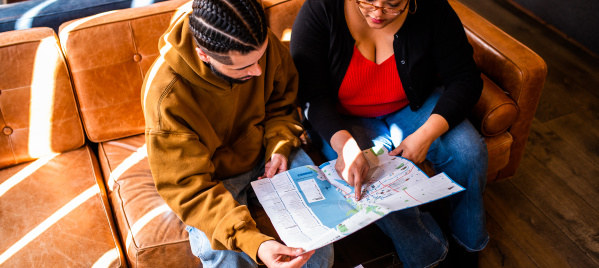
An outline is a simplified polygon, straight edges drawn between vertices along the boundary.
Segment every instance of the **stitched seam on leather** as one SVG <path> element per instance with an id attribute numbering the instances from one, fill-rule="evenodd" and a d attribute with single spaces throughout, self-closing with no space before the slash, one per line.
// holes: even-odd
<path id="1" fill-rule="evenodd" d="M 171 13 L 175 13 L 177 8 L 174 8 L 176 9 L 161 12 L 153 13 L 148 14 L 146 15 L 135 17 L 135 15 L 132 15 L 132 17 L 125 18 L 117 20 L 102 22 L 104 23 L 93 24 L 88 26 L 84 26 L 69 31 L 69 33 L 71 33 L 82 30 L 90 28 L 102 26 L 110 24 L 122 22 L 126 21 L 137 20 L 143 18 L 166 14 Z M 138 8 L 142 8 L 144 7 L 140 7 Z"/>
<path id="2" fill-rule="evenodd" d="M 501 103 L 503 104 L 496 105 L 490 108 L 489 109 L 485 114 L 484 116 L 485 120 L 490 114 L 494 112 L 501 107 L 505 105 L 509 105 L 514 106 L 517 112 L 519 111 L 518 106 L 516 104 L 512 103 Z M 483 121 L 485 121 L 484 119 Z"/>
<path id="3" fill-rule="evenodd" d="M 20 41 L 12 43 L 1 45 L 0 44 L 0 48 L 8 47 L 13 46 L 25 44 L 29 43 L 33 43 L 40 42 L 40 40 L 23 40 L 21 41 Z"/>
<path id="4" fill-rule="evenodd" d="M 117 231 L 116 221 L 113 216 L 109 216 L 108 213 L 114 215 L 113 211 L 109 204 L 106 204 L 105 205 L 104 199 L 108 203 L 109 201 L 108 193 L 106 191 L 106 184 L 103 180 L 103 176 L 100 171 L 97 177 L 93 163 L 96 162 L 99 169 L 102 169 L 99 164 L 99 160 L 94 161 L 89 159 L 90 168 L 92 171 L 92 176 L 97 180 L 101 180 L 101 185 L 96 181 L 96 185 L 101 188 L 99 193 L 100 197 L 100 203 L 103 208 L 103 211 L 108 223 L 110 231 L 112 235 L 112 239 L 115 244 L 115 249 L 118 251 L 122 251 L 122 244 L 120 250 L 119 247 L 120 243 L 118 239 L 118 234 L 112 231 Z M 86 151 L 89 155 L 93 156 L 94 154 L 89 146 L 85 144 Z M 119 263 L 122 263 L 121 254 L 119 253 L 118 257 Z"/>
<path id="5" fill-rule="evenodd" d="M 514 103 L 503 103 L 490 108 L 489 110 L 484 116 L 481 125 L 481 130 L 483 134 L 489 137 L 497 136 L 498 135 L 504 132 L 512 126 L 517 120 L 518 114 L 519 114 L 519 110 L 518 106 Z M 505 105 L 510 105 L 515 107 L 516 111 L 516 120 L 510 125 L 501 130 L 494 134 L 486 133 L 484 126 L 484 124 L 489 115 L 498 109 L 500 109 L 498 108 Z"/>
<path id="6" fill-rule="evenodd" d="M 101 145 L 102 149 L 103 150 L 98 149 L 98 152 L 102 152 L 102 154 L 106 160 L 106 164 L 108 165 L 108 170 L 110 171 L 109 178 L 114 169 L 112 168 L 111 163 L 108 159 L 108 155 L 107 157 L 103 142 L 98 144 L 99 148 Z M 113 215 L 113 219 L 115 224 L 115 228 L 119 233 L 118 226 L 116 216 L 114 211 L 113 211 L 111 207 L 110 209 Z M 117 181 L 115 179 L 114 184 L 115 186 L 119 186 L 119 190 L 120 190 L 120 185 L 118 185 Z M 127 249 L 122 247 L 125 246 L 121 244 L 121 249 L 125 251 L 127 251 Z M 104 186 L 106 190 L 107 188 L 106 182 Z M 107 192 L 107 198 L 109 202 L 110 202 L 109 198 Z M 117 195 L 120 200 L 120 195 L 121 194 Z M 115 238 L 119 236 L 115 234 Z M 103 173 L 101 177 L 104 177 Z M 120 240 L 119 238 L 119 243 L 121 243 Z"/>
<path id="7" fill-rule="evenodd" d="M 109 141 L 105 143 L 108 144 L 118 147 L 124 148 L 133 151 L 131 152 L 136 152 L 139 148 L 136 147 L 131 145 L 126 144 L 121 142 L 115 141 Z"/>
<path id="8" fill-rule="evenodd" d="M 183 243 L 184 246 L 188 244 L 189 243 L 189 239 L 185 239 L 187 240 L 180 240 L 172 242 L 156 244 L 156 245 L 141 247 L 143 248 L 138 248 L 138 250 L 139 252 L 151 249 L 158 248 L 165 246 L 170 246 L 179 244 Z"/>
<path id="9" fill-rule="evenodd" d="M 116 198 L 118 202 L 118 206 L 120 207 L 120 211 L 119 211 L 123 218 L 126 225 L 126 229 L 128 233 L 127 235 L 132 234 L 132 230 L 130 222 L 129 224 L 129 219 L 125 212 L 122 196 L 120 192 L 121 188 L 119 183 L 115 179 L 114 184 L 114 188 L 119 187 L 112 192 L 116 194 Z M 125 237 L 125 241 L 123 241 L 119 238 L 123 252 L 123 255 L 127 258 L 129 250 L 128 246 L 126 244 L 126 235 Z M 113 169 L 109 160 L 106 154 L 106 150 L 104 149 L 100 151 L 102 151 L 108 165 L 109 171 L 112 175 Z M 116 216 L 116 211 L 113 211 L 113 215 L 115 216 L 115 225 L 118 225 L 118 220 L 116 219 L 117 215 Z M 132 245 L 137 249 L 136 241 L 132 238 Z M 102 142 L 98 145 L 104 147 Z M 120 233 L 121 237 L 126 234 Z M 121 232 L 120 231 L 117 227 L 117 232 Z"/>
<path id="10" fill-rule="evenodd" d="M 121 61 L 119 61 L 111 62 L 107 64 L 103 65 L 94 66 L 87 68 L 76 69 L 72 68 L 74 73 L 91 70 L 93 70 L 106 67 L 110 67 L 114 65 L 125 63 L 128 63 L 132 60 L 130 59 L 125 59 Z M 148 55 L 151 56 L 156 55 L 158 54 L 154 54 L 152 55 Z"/>
<path id="11" fill-rule="evenodd" d="M 144 73 L 141 66 L 141 59 L 142 61 L 141 55 L 137 46 L 136 41 L 134 34 L 133 28 L 131 24 L 131 21 L 128 21 L 128 25 L 130 30 L 130 35 L 132 44 L 135 51 L 135 55 L 140 55 L 140 59 L 137 63 L 138 69 L 139 67 L 140 74 L 143 80 L 144 74 Z"/>
<path id="12" fill-rule="evenodd" d="M 111 2 L 108 2 L 103 4 L 91 6 L 88 6 L 76 9 L 69 9 L 69 12 L 77 13 L 81 11 L 97 8 L 97 7 L 108 6 L 121 3 L 127 3 L 130 1 L 115 1 Z M 45 13 L 36 15 L 35 18 L 41 18 L 49 16 L 59 15 L 65 13 L 62 9 L 61 10 L 53 12 Z"/>
<path id="13" fill-rule="evenodd" d="M 511 142 L 513 142 L 513 138 L 510 138 L 509 140 L 502 142 L 488 149 L 488 151 L 493 150 L 507 144 Z"/>
<path id="14" fill-rule="evenodd" d="M 6 135 L 7 137 L 9 146 L 11 150 L 11 152 L 13 156 L 13 165 L 16 164 L 18 164 L 17 158 L 15 154 L 14 149 L 10 135 Z M 2 111 L 2 106 L 0 102 L 0 115 L 3 123 L 6 127 L 6 121 L 3 115 L 4 114 Z M 14 130 L 13 131 L 14 133 Z"/>
<path id="15" fill-rule="evenodd" d="M 180 132 L 172 132 L 162 131 L 150 129 L 148 132 L 149 134 L 160 135 L 164 135 L 179 136 L 183 136 L 195 138 L 198 138 L 198 136 L 192 133 Z"/>
<path id="16" fill-rule="evenodd" d="M 265 11 L 278 5 L 290 2 L 290 0 L 284 0 L 286 1 L 282 1 L 274 4 L 267 7 L 264 6 L 264 1 L 262 1 L 262 5 L 265 10 Z"/>
<path id="17" fill-rule="evenodd" d="M 78 117 L 80 134 L 82 139 L 82 143 L 85 144 L 86 142 L 86 131 L 83 116 L 81 112 L 80 101 L 78 100 L 72 75 L 72 71 L 70 66 L 66 58 L 66 54 L 63 50 L 62 45 L 59 40 L 57 35 L 54 32 L 55 43 L 54 45 L 58 52 L 60 56 L 60 60 L 62 64 L 66 74 L 66 76 L 69 81 L 69 90 L 71 94 L 69 94 L 71 100 L 74 105 L 76 112 L 76 116 Z"/>
<path id="18" fill-rule="evenodd" d="M 136 242 L 135 238 L 133 234 L 132 226 L 130 223 L 129 218 L 125 211 L 123 199 L 120 191 L 121 189 L 120 185 L 115 180 L 115 186 L 118 186 L 117 196 L 123 217 L 126 224 L 126 229 L 128 233 L 125 235 L 126 234 L 121 234 L 125 240 L 121 246 L 125 247 L 124 251 L 129 252 L 129 248 L 127 244 L 126 243 L 127 238 L 130 234 L 131 238 L 131 244 L 136 250 L 136 260 L 137 258 L 138 251 L 137 249 L 139 248 Z"/>

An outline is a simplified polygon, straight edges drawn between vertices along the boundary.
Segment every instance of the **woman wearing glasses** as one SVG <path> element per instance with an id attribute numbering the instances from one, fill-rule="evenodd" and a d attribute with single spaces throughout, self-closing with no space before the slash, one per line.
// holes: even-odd
<path id="1" fill-rule="evenodd" d="M 361 151 L 376 145 L 385 145 L 392 155 L 398 155 L 418 163 L 428 159 L 436 171 L 446 173 L 467 190 L 447 198 L 449 219 L 442 226 L 449 226 L 446 237 L 430 214 L 414 208 L 391 213 L 375 223 L 393 240 L 397 252 L 405 267 L 427 267 L 436 265 L 445 258 L 451 243 L 450 256 L 457 252 L 477 252 L 484 248 L 489 239 L 485 226 L 482 192 L 485 185 L 488 160 L 486 143 L 466 118 L 482 92 L 482 81 L 472 56 L 473 50 L 468 42 L 461 22 L 446 0 L 366 0 L 306 0 L 294 23 L 291 40 L 291 53 L 300 75 L 299 98 L 303 106 L 312 139 L 324 141 L 322 151 L 328 159 L 338 159 L 336 168 L 346 181 L 356 188 L 357 199 L 369 168 Z M 476 254 L 466 254 L 473 261 L 476 266 Z"/>

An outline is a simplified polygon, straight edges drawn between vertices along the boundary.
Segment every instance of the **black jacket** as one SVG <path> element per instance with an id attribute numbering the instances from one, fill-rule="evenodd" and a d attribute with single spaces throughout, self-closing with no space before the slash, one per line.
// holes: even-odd
<path id="1" fill-rule="evenodd" d="M 473 59 L 473 50 L 467 39 L 461 21 L 446 0 L 419 0 L 417 4 L 417 12 L 408 15 L 403 25 L 395 35 L 393 44 L 398 73 L 412 110 L 418 110 L 436 85 L 444 85 L 444 91 L 432 113 L 438 114 L 444 117 L 452 128 L 463 120 L 478 100 L 482 91 L 482 79 Z M 338 101 L 338 91 L 350 62 L 355 42 L 348 28 L 344 15 L 343 0 L 306 0 L 295 20 L 293 27 L 290 46 L 293 59 L 300 75 L 299 90 L 299 98 L 306 112 L 306 117 L 314 129 L 327 141 L 338 131 L 345 129 L 336 108 Z M 415 0 L 411 0 L 410 10 L 414 10 Z"/>

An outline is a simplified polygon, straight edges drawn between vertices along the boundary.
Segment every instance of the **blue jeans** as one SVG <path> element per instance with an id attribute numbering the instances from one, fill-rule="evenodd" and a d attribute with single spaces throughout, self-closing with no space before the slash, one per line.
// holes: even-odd
<path id="1" fill-rule="evenodd" d="M 450 219 L 449 226 L 453 236 L 457 242 L 469 251 L 480 251 L 485 247 L 489 239 L 485 224 L 485 216 L 482 195 L 486 182 L 488 162 L 488 152 L 484 140 L 468 120 L 464 120 L 432 143 L 426 157 L 432 164 L 436 172 L 443 172 L 467 190 L 448 198 Z M 435 220 L 427 213 L 423 213 L 416 207 L 391 213 L 375 223 L 393 240 L 397 252 L 405 267 L 425 267 L 432 266 L 443 260 L 447 252 L 447 241 Z M 349 131 L 362 149 L 366 149 L 376 145 L 383 145 L 390 150 L 398 145 L 403 139 L 416 131 L 429 117 L 443 89 L 437 88 L 418 111 L 413 111 L 408 107 L 387 115 L 374 118 L 344 116 L 343 120 Z M 327 159 L 336 159 L 337 155 L 327 142 L 323 142 L 323 153 Z"/>
<path id="2" fill-rule="evenodd" d="M 192 253 L 201 259 L 204 268 L 209 268 L 216 267 L 220 268 L 255 267 L 259 266 L 246 253 L 227 250 L 212 250 L 209 240 L 203 232 L 191 226 L 187 226 Z M 250 182 L 264 174 L 264 162 L 245 173 L 223 180 L 223 183 L 225 187 L 241 205 L 246 205 L 250 202 L 258 202 L 254 193 L 251 189 Z M 303 267 L 313 268 L 320 267 L 332 267 L 334 256 L 333 245 L 331 244 L 317 250 Z M 313 163 L 309 156 L 300 148 L 290 153 L 288 166 L 290 169 L 306 165 L 312 165 Z"/>

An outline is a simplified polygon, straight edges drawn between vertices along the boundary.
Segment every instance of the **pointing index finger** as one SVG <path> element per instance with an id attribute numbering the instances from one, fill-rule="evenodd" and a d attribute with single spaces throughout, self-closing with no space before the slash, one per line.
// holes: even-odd
<path id="1" fill-rule="evenodd" d="M 356 201 L 359 201 L 361 197 L 361 190 L 362 182 L 362 178 L 358 178 L 360 179 L 355 180 L 355 186 L 354 191 L 355 189 L 355 195 Z"/>

